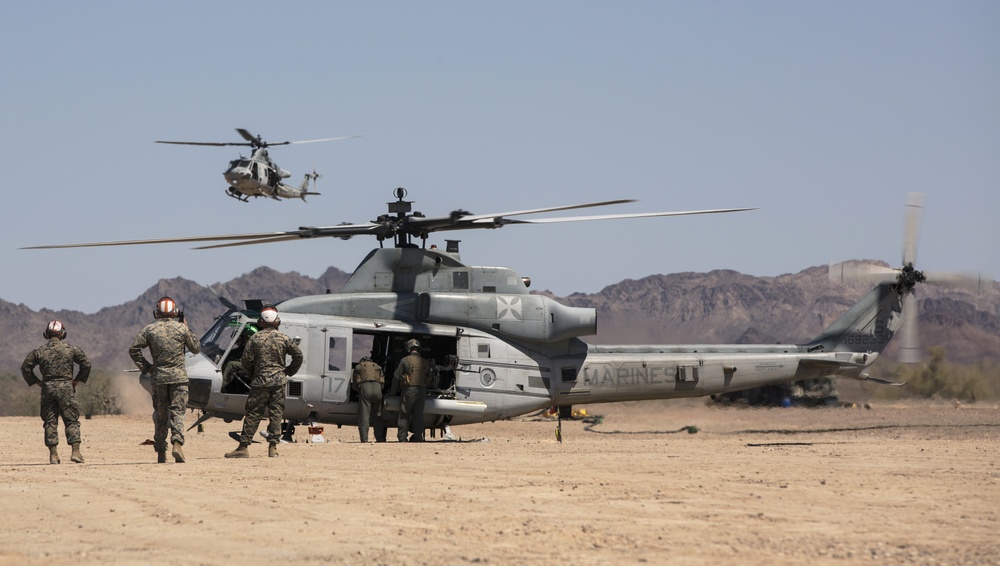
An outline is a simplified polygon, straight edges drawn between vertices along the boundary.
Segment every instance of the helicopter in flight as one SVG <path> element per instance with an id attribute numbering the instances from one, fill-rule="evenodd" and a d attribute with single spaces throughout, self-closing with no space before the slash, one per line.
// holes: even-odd
<path id="1" fill-rule="evenodd" d="M 246 141 L 242 142 L 213 142 L 155 141 L 164 144 L 211 146 L 248 146 L 252 148 L 250 157 L 246 158 L 241 155 L 239 159 L 231 160 L 223 176 L 229 184 L 227 195 L 243 202 L 249 202 L 250 197 L 267 197 L 276 200 L 298 198 L 305 201 L 307 195 L 319 195 L 320 193 L 310 190 L 309 184 L 311 179 L 314 190 L 316 179 L 322 177 L 314 169 L 312 173 L 307 173 L 298 188 L 282 181 L 291 176 L 290 172 L 278 166 L 271 158 L 267 148 L 273 146 L 310 143 L 348 139 L 360 136 L 349 136 L 297 141 L 287 141 L 270 143 L 242 128 L 235 129 Z"/>
<path id="2" fill-rule="evenodd" d="M 902 269 L 879 270 L 875 287 L 841 317 L 805 344 L 590 345 L 581 338 L 597 332 L 597 309 L 566 306 L 547 296 L 529 293 L 530 279 L 506 267 L 474 267 L 461 262 L 458 240 L 446 240 L 444 249 L 426 243 L 432 234 L 517 225 L 738 212 L 747 208 L 546 218 L 523 218 L 535 214 L 632 202 L 623 200 L 485 214 L 459 210 L 438 217 L 414 212 L 404 189 L 397 189 L 387 213 L 369 222 L 264 233 L 37 246 L 31 249 L 167 243 L 199 243 L 202 249 L 331 237 L 374 236 L 380 244 L 357 267 L 340 292 L 290 298 L 277 303 L 284 333 L 297 340 L 306 361 L 286 387 L 286 424 L 356 424 L 358 401 L 349 384 L 353 365 L 362 355 L 369 355 L 391 375 L 411 339 L 419 340 L 421 354 L 434 365 L 436 385 L 424 400 L 425 427 L 435 432 L 456 425 L 503 420 L 558 406 L 562 415 L 573 405 L 714 395 L 776 383 L 831 376 L 878 381 L 867 372 L 914 309 L 910 298 L 917 284 L 934 282 L 935 276 L 914 269 L 915 248 L 907 243 Z M 226 310 L 201 338 L 201 354 L 187 354 L 190 407 L 204 412 L 199 422 L 215 416 L 229 421 L 242 419 L 248 393 L 247 380 L 233 367 L 262 310 L 262 301 L 246 301 L 243 308 L 220 296 Z M 386 396 L 383 418 L 388 428 L 395 426 L 400 397 Z"/>

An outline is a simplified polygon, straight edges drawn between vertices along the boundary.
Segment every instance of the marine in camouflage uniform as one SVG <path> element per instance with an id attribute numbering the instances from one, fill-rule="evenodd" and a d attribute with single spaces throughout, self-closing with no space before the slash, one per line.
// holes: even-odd
<path id="1" fill-rule="evenodd" d="M 249 457 L 248 448 L 266 411 L 269 421 L 268 427 L 269 457 L 278 457 L 277 446 L 281 436 L 281 424 L 285 403 L 285 387 L 288 377 L 294 375 L 301 367 L 303 360 L 301 349 L 292 339 L 278 330 L 280 320 L 274 307 L 265 307 L 258 322 L 261 330 L 252 336 L 247 343 L 241 359 L 243 368 L 251 381 L 239 447 L 224 456 L 228 458 L 238 458 Z M 286 356 L 291 356 L 291 362 L 286 366 Z"/>
<path id="2" fill-rule="evenodd" d="M 386 432 L 382 416 L 384 376 L 383 369 L 368 356 L 362 358 L 353 370 L 352 379 L 352 386 L 358 393 L 358 426 L 360 441 L 364 443 L 368 442 L 369 427 L 374 428 L 376 442 L 386 442 Z"/>
<path id="3" fill-rule="evenodd" d="M 398 390 L 401 396 L 400 407 L 397 424 L 397 441 L 402 442 L 407 442 L 408 433 L 412 429 L 414 434 L 409 438 L 409 442 L 420 442 L 424 441 L 423 413 L 427 387 L 430 383 L 431 373 L 431 363 L 419 354 L 420 343 L 416 340 L 411 340 L 406 343 L 409 354 L 400 361 L 394 373 L 394 378 L 390 394 L 394 395 Z"/>
<path id="4" fill-rule="evenodd" d="M 29 353 L 21 365 L 21 375 L 29 387 L 37 383 L 42 390 L 40 398 L 40 415 L 43 421 L 44 441 L 50 452 L 50 464 L 59 464 L 58 448 L 58 422 L 61 415 L 64 424 L 67 443 L 72 446 L 72 462 L 83 463 L 84 459 L 80 451 L 81 438 L 79 421 L 80 409 L 75 396 L 75 390 L 78 383 L 87 383 L 92 365 L 82 349 L 64 342 L 65 328 L 60 321 L 53 320 L 49 323 L 44 333 L 47 343 Z M 42 379 L 38 379 L 34 371 L 36 366 L 40 368 Z M 75 378 L 73 374 L 74 364 L 79 366 Z"/>
<path id="5" fill-rule="evenodd" d="M 173 456 L 176 462 L 183 463 L 185 459 L 182 448 L 185 441 L 184 432 L 184 419 L 188 401 L 188 377 L 185 364 L 185 350 L 195 353 L 200 353 L 200 346 L 197 338 L 185 323 L 177 319 L 179 311 L 172 299 L 165 297 L 159 300 L 154 315 L 158 320 L 140 330 L 129 349 L 129 355 L 141 372 L 151 376 L 154 428 L 154 446 L 159 464 L 166 461 L 166 437 L 169 428 Z M 142 350 L 148 348 L 153 361 L 149 362 L 144 356 Z"/>

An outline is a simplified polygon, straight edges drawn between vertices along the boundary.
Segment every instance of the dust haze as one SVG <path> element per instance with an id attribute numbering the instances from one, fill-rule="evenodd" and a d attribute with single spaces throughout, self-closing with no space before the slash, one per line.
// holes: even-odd
<path id="1" fill-rule="evenodd" d="M 120 402 L 121 412 L 126 415 L 133 415 L 144 414 L 151 415 L 152 409 L 152 402 L 150 393 L 143 389 L 140 383 L 137 373 L 123 372 L 115 378 L 115 386 Z"/>

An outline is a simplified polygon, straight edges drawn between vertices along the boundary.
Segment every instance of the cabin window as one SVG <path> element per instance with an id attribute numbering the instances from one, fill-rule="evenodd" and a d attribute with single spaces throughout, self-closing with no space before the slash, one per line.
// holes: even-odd
<path id="1" fill-rule="evenodd" d="M 478 350 L 478 357 L 483 358 L 490 358 L 490 351 L 489 344 L 478 344 L 477 348 Z"/>
<path id="2" fill-rule="evenodd" d="M 561 377 L 563 382 L 577 382 L 577 369 L 574 367 L 567 367 L 561 369 Z"/>
<path id="3" fill-rule="evenodd" d="M 464 271 L 458 271 L 453 273 L 453 289 L 462 289 L 466 290 L 469 289 L 469 273 Z"/>
<path id="4" fill-rule="evenodd" d="M 342 337 L 329 337 L 329 352 L 328 369 L 331 371 L 347 371 L 348 366 L 347 357 L 347 340 Z"/>

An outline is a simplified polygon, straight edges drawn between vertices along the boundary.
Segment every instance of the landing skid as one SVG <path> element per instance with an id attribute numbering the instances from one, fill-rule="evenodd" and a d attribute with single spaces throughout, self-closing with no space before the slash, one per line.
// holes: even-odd
<path id="1" fill-rule="evenodd" d="M 249 202 L 249 196 L 243 194 L 238 192 L 231 188 L 228 189 L 226 194 L 231 197 L 242 202 Z"/>

